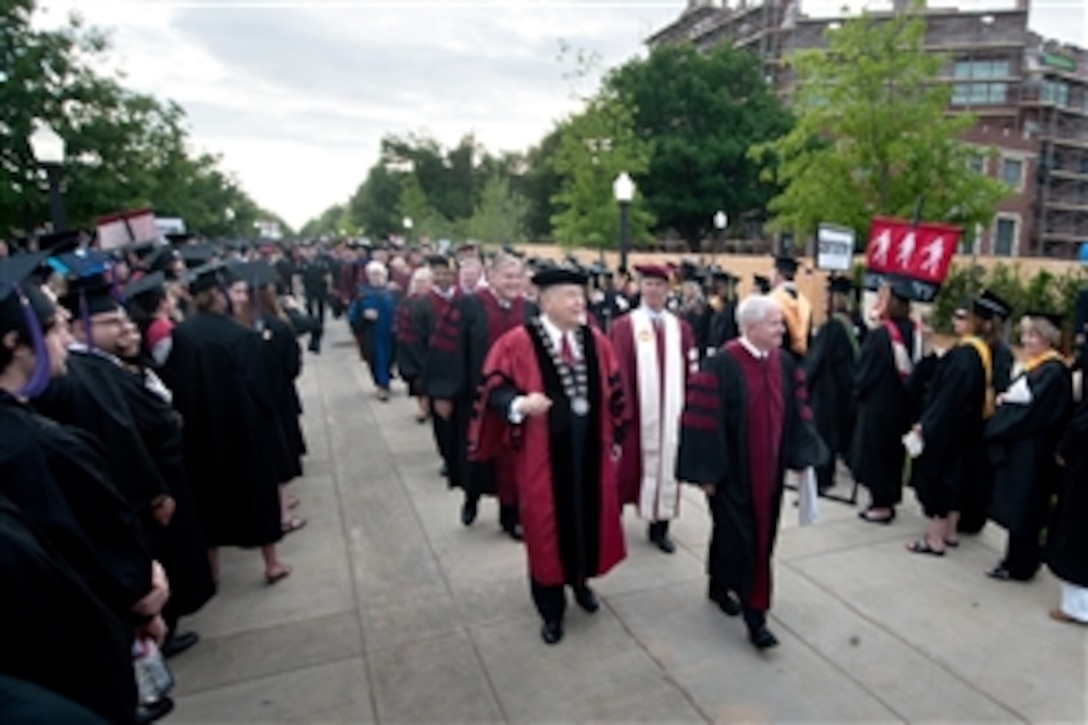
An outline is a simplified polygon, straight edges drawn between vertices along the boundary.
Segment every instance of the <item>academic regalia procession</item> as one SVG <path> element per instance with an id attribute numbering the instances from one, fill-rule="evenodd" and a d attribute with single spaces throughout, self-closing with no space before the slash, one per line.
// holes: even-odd
<path id="1" fill-rule="evenodd" d="M 616 457 L 625 411 L 617 366 L 610 344 L 600 332 L 585 324 L 584 274 L 565 268 L 537 272 L 532 282 L 540 291 L 541 316 L 503 335 L 491 349 L 483 365 L 482 380 L 469 433 L 469 452 L 473 460 L 490 460 L 512 450 L 533 600 L 543 621 L 541 636 L 546 643 L 555 644 L 562 638 L 566 603 L 565 586 L 572 587 L 577 604 L 591 614 L 600 607 L 596 595 L 588 585 L 588 580 L 605 574 L 625 557 L 615 476 Z"/>
<path id="2" fill-rule="evenodd" d="M 742 337 L 726 344 L 720 353 L 706 360 L 700 372 L 688 381 L 676 471 L 678 479 L 704 487 L 713 523 L 707 563 L 708 597 L 731 616 L 743 613 L 751 643 L 758 649 L 767 649 L 779 643 L 766 625 L 766 614 L 771 605 L 771 558 L 776 540 L 785 470 L 800 470 L 824 464 L 829 453 L 813 427 L 803 371 L 780 348 L 785 330 L 781 308 L 772 297 L 756 296 L 743 300 L 737 311 Z"/>

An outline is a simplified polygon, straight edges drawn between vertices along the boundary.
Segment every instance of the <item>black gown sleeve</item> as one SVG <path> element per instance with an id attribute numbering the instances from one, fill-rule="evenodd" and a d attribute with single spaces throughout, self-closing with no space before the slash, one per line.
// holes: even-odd
<path id="1" fill-rule="evenodd" d="M 856 366 L 854 377 L 854 390 L 855 398 L 860 402 L 864 402 L 872 393 L 882 377 L 892 353 L 890 339 L 886 329 L 880 327 L 869 333 L 861 350 Z"/>
<path id="2" fill-rule="evenodd" d="M 982 410 L 971 411 L 967 409 L 975 405 L 971 395 L 977 388 L 984 374 L 977 352 L 971 346 L 957 345 L 948 352 L 943 359 L 936 378 L 930 387 L 920 420 L 923 438 L 928 446 L 935 440 L 952 442 L 958 438 L 956 428 L 958 422 L 969 416 L 982 416 Z"/>
<path id="3" fill-rule="evenodd" d="M 730 363 L 726 355 L 717 355 L 706 360 L 701 371 L 689 377 L 686 389 L 685 404 L 681 419 L 680 441 L 676 461 L 676 478 L 680 481 L 699 485 L 718 484 L 724 481 L 732 463 L 729 458 L 725 437 L 725 424 L 722 391 L 726 383 Z"/>
<path id="4" fill-rule="evenodd" d="M 1028 382 L 1033 398 L 1029 404 L 1006 403 L 997 406 L 994 415 L 987 421 L 985 436 L 988 441 L 995 442 L 1010 441 L 1020 437 L 1031 435 L 1055 425 L 1067 417 L 1072 400 L 1072 390 L 1068 372 L 1060 362 L 1046 363 L 1037 375 L 1028 375 Z"/>

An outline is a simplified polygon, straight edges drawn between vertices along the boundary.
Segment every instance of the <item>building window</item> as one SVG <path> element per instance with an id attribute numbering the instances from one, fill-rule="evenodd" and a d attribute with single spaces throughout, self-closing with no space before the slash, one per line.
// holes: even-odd
<path id="1" fill-rule="evenodd" d="M 969 106 L 992 105 L 1006 105 L 1008 83 L 958 83 L 953 86 L 953 92 L 951 101 L 952 105 Z"/>
<path id="2" fill-rule="evenodd" d="M 1004 183 L 1014 189 L 1018 189 L 1022 186 L 1023 166 L 1023 160 L 1008 158 L 1002 158 L 1001 177 Z"/>
<path id="3" fill-rule="evenodd" d="M 981 79 L 1008 78 L 1010 74 L 1009 60 L 982 60 L 980 61 L 958 61 L 954 63 L 953 72 L 954 77 L 958 79 Z"/>
<path id="4" fill-rule="evenodd" d="M 1067 106 L 1069 101 L 1069 85 L 1063 82 L 1044 79 L 1040 91 L 1040 100 L 1045 103 L 1052 103 L 1059 106 Z"/>
<path id="5" fill-rule="evenodd" d="M 1017 223 L 1015 219 L 1006 217 L 998 217 L 996 221 L 994 235 L 993 254 L 996 256 L 1012 256 L 1013 250 L 1015 243 Z"/>
<path id="6" fill-rule="evenodd" d="M 975 173 L 980 174 L 984 174 L 984 157 L 980 154 L 971 154 L 968 161 L 968 165 L 970 170 Z"/>

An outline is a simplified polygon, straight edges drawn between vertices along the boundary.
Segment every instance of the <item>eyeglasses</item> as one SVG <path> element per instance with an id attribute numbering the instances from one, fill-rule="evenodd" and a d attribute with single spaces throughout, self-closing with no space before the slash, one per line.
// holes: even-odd
<path id="1" fill-rule="evenodd" d="M 954 313 L 954 318 L 957 320 L 965 320 L 968 318 L 968 314 L 962 311 L 958 311 Z"/>

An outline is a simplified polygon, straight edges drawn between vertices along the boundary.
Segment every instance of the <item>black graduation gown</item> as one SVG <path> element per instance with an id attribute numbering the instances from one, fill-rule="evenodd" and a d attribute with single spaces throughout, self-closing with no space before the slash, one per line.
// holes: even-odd
<path id="1" fill-rule="evenodd" d="M 1088 396 L 1086 396 L 1067 425 L 1056 452 L 1064 461 L 1057 503 L 1050 520 L 1044 560 L 1053 573 L 1062 580 L 1081 587 L 1088 587 L 1088 528 L 1085 524 L 1088 519 L 1088 424 Z"/>
<path id="2" fill-rule="evenodd" d="M 874 507 L 883 508 L 897 505 L 901 500 L 905 450 L 901 439 L 912 423 L 907 384 L 900 375 L 895 362 L 891 337 L 883 325 L 870 331 L 863 346 L 854 372 L 853 391 L 858 406 L 857 419 L 849 457 L 855 479 L 867 487 L 872 495 Z M 893 320 L 908 351 L 914 347 L 914 329 L 909 320 Z"/>
<path id="3" fill-rule="evenodd" d="M 85 581 L 41 530 L 9 500 L 0 495 L 0 612 L 0 619 L 7 624 L 0 653 L 0 674 L 28 681 L 59 695 L 112 723 L 133 723 L 137 693 L 131 661 L 132 631 L 95 596 Z M 7 707 L 6 698 L 0 693 L 0 722 L 29 722 Z M 36 722 L 87 722 L 65 713 L 64 719 L 40 720 Z"/>
<path id="4" fill-rule="evenodd" d="M 63 424 L 75 426 L 95 436 L 102 444 L 113 483 L 146 524 L 150 515 L 149 504 L 155 498 L 168 492 L 168 486 L 147 449 L 131 408 L 130 400 L 139 387 L 133 385 L 130 374 L 123 370 L 118 361 L 101 353 L 71 350 L 67 362 L 67 374 L 52 380 L 44 393 L 31 403 L 38 412 Z"/>
<path id="5" fill-rule="evenodd" d="M 141 527 L 131 507 L 112 485 L 100 443 L 84 431 L 62 425 L 38 415 L 6 393 L 0 392 L 0 491 L 39 529 L 82 577 L 102 602 L 119 617 L 136 624 L 131 608 L 151 590 L 151 560 Z"/>
<path id="6" fill-rule="evenodd" d="M 493 461 L 469 462 L 467 454 L 467 435 L 476 394 L 481 382 L 484 362 L 492 344 L 501 334 L 529 321 L 536 308 L 523 299 L 503 310 L 490 291 L 483 291 L 477 294 L 462 296 L 455 302 L 450 314 L 446 315 L 432 339 L 432 354 L 429 358 L 424 376 L 426 383 L 425 394 L 433 398 L 453 401 L 451 420 L 452 448 L 455 453 L 458 475 L 450 480 L 474 495 L 497 494 Z"/>
<path id="7" fill-rule="evenodd" d="M 676 466 L 676 478 L 687 483 L 716 486 L 716 493 L 708 498 L 714 523 L 706 568 L 713 587 L 737 593 L 743 603 L 762 596 L 769 605 L 769 562 L 776 539 L 785 471 L 821 465 L 830 454 L 813 426 L 811 412 L 806 406 L 804 376 L 787 353 L 773 352 L 768 365 L 779 359 L 779 370 L 769 369 L 766 375 L 781 375 L 780 392 L 783 401 L 780 424 L 771 428 L 779 437 L 766 436 L 750 442 L 748 420 L 749 396 L 748 381 L 740 365 L 728 349 L 704 361 L 701 372 L 689 377 Z M 757 500 L 753 493 L 756 485 L 751 479 L 753 445 L 764 455 L 775 456 L 766 495 Z M 763 579 L 765 592 L 754 591 Z"/>
<path id="8" fill-rule="evenodd" d="M 223 315 L 199 312 L 174 328 L 172 351 L 163 368 L 163 378 L 173 392 L 174 405 L 183 418 L 185 464 L 208 546 L 255 546 L 274 543 L 283 537 L 278 485 L 281 481 L 274 456 L 269 456 L 268 447 L 280 443 L 280 432 L 276 420 L 275 382 L 278 370 L 260 335 Z"/>
<path id="9" fill-rule="evenodd" d="M 711 317 L 706 347 L 717 350 L 725 343 L 740 336 L 736 320 L 736 302 L 729 300 L 723 303 L 721 310 L 714 312 Z"/>
<path id="10" fill-rule="evenodd" d="M 432 353 L 433 336 L 438 326 L 444 317 L 456 308 L 454 304 L 459 296 L 456 290 L 448 300 L 433 290 L 427 294 L 416 298 L 412 306 L 410 318 L 411 326 L 411 340 L 408 344 L 409 350 L 406 354 L 411 361 L 411 369 L 418 371 L 417 384 L 426 396 L 428 388 L 427 372 L 435 370 L 433 366 L 428 369 L 428 362 Z M 453 422 L 449 420 L 443 420 L 439 415 L 431 415 L 432 429 L 436 446 L 445 464 L 450 487 L 460 487 L 460 473 L 457 460 Z"/>
<path id="11" fill-rule="evenodd" d="M 265 315 L 261 318 L 265 330 L 261 333 L 268 349 L 275 361 L 277 373 L 273 394 L 278 412 L 277 418 L 284 444 L 283 453 L 283 471 L 281 480 L 285 482 L 302 475 L 300 460 L 308 451 L 300 423 L 302 407 L 295 382 L 302 372 L 302 353 L 291 325 L 276 315 Z"/>
<path id="12" fill-rule="evenodd" d="M 1015 357 L 1011 349 L 1004 341 L 999 340 L 991 345 L 992 364 L 993 368 L 992 377 L 992 385 L 995 395 L 1005 392 L 1008 388 L 1012 379 L 1012 372 L 1015 362 Z"/>
<path id="13" fill-rule="evenodd" d="M 924 406 L 925 399 L 941 361 L 941 357 L 935 351 L 923 356 L 915 366 L 907 382 L 907 393 L 910 410 L 910 421 L 914 422 L 920 419 Z"/>
<path id="14" fill-rule="evenodd" d="M 809 355 L 804 362 L 815 426 L 831 454 L 829 462 L 817 471 L 820 488 L 833 486 L 836 458 L 842 454 L 848 462 L 855 415 L 853 370 L 858 353 L 858 344 L 851 323 L 839 316 L 832 316 L 819 330 Z"/>
<path id="15" fill-rule="evenodd" d="M 207 554 L 207 547 L 185 467 L 182 420 L 169 402 L 147 386 L 143 370 L 125 368 L 134 389 L 130 407 L 147 449 L 167 484 L 169 493 L 175 502 L 175 510 L 168 527 L 163 527 L 156 522 L 145 522 L 145 531 L 153 555 L 163 565 L 170 583 L 171 595 L 164 609 L 164 616 L 169 624 L 172 620 L 198 611 L 215 593 L 216 587 Z"/>
<path id="16" fill-rule="evenodd" d="M 1026 405 L 1007 403 L 999 406 L 986 425 L 985 433 L 986 447 L 994 483 L 990 507 L 990 518 L 1016 536 L 1037 535 L 1048 519 L 1050 504 L 1060 474 L 1054 453 L 1072 408 L 1072 385 L 1070 372 L 1061 361 L 1049 361 L 1024 376 L 1032 393 L 1032 402 Z"/>
<path id="17" fill-rule="evenodd" d="M 712 319 L 713 311 L 708 305 L 703 304 L 695 309 L 681 309 L 678 314 L 689 325 L 693 335 L 694 343 L 700 357 L 705 356 L 710 335 L 710 324 Z"/>
<path id="18" fill-rule="evenodd" d="M 927 516 L 943 516 L 958 509 L 964 501 L 977 499 L 981 483 L 978 479 L 985 474 L 983 463 L 983 406 L 986 396 L 986 377 L 982 362 L 974 347 L 958 343 L 944 356 L 929 387 L 920 419 L 925 448 L 913 465 L 916 492 Z M 983 509 L 989 502 L 985 500 L 981 502 Z"/>

